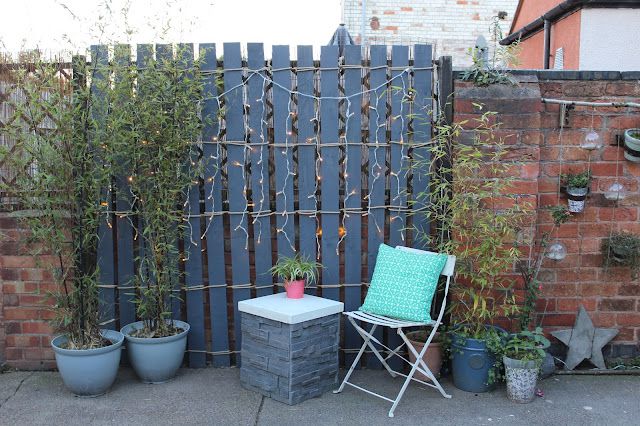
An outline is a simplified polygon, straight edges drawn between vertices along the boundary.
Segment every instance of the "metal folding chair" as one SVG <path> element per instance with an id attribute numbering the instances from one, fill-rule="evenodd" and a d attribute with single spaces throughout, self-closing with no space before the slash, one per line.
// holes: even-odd
<path id="1" fill-rule="evenodd" d="M 340 386 L 334 393 L 340 393 L 348 385 L 392 403 L 388 416 L 394 418 L 394 412 L 410 382 L 414 381 L 436 389 L 446 398 L 452 398 L 444 390 L 439 382 L 422 359 L 435 335 L 444 315 L 447 296 L 451 278 L 454 272 L 456 257 L 450 254 L 440 276 L 446 276 L 446 282 L 444 290 L 444 296 L 437 320 L 429 322 L 417 322 L 407 321 L 366 313 L 361 311 L 343 312 L 363 339 L 364 342 Z M 350 382 L 349 381 L 367 346 L 393 378 L 402 375 L 405 379 L 401 389 L 394 400 L 384 396 Z M 404 327 L 431 326 L 432 330 L 422 350 L 418 353 L 405 335 Z M 378 326 L 394 329 L 403 341 L 397 348 L 391 349 L 375 338 L 373 334 Z M 408 375 L 392 369 L 387 362 L 392 356 L 397 356 L 412 367 Z M 415 363 L 411 363 L 408 359 L 402 356 L 399 352 L 406 345 L 408 350 L 412 352 L 416 359 Z M 431 380 L 431 384 L 413 377 L 416 372 L 420 372 Z M 423 253 L 431 253 L 425 251 L 399 246 L 395 248 L 409 251 Z M 390 352 L 384 358 L 374 343 Z M 357 323 L 360 322 L 371 324 L 371 328 L 367 330 Z"/>

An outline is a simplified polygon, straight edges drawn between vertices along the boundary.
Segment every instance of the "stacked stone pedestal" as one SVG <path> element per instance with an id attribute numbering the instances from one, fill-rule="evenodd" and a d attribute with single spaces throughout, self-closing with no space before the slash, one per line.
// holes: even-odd
<path id="1" fill-rule="evenodd" d="M 249 314 L 242 312 L 242 350 L 241 381 L 244 386 L 279 401 L 293 405 L 310 398 L 319 396 L 337 386 L 338 370 L 339 314 L 332 315 L 296 324 L 288 324 Z"/>
<path id="2" fill-rule="evenodd" d="M 303 297 L 304 302 L 285 299 L 283 295 L 274 295 L 259 299 L 240 302 L 242 337 L 241 362 L 241 383 L 247 388 L 279 401 L 292 405 L 320 395 L 336 388 L 338 379 L 338 361 L 340 313 L 342 309 L 342 303 L 309 296 Z"/>

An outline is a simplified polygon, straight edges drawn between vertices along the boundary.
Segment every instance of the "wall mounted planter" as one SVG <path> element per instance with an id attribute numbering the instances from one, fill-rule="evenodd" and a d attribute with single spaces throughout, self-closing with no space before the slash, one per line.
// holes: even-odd
<path id="1" fill-rule="evenodd" d="M 132 332 L 143 328 L 143 322 L 139 321 L 127 325 L 121 329 L 127 342 L 127 348 L 129 359 L 136 373 L 143 383 L 165 383 L 174 377 L 182 363 L 186 347 L 187 337 L 190 327 L 188 323 L 173 319 L 174 326 L 184 330 L 176 335 L 158 338 L 143 338 L 130 336 Z"/>
<path id="2" fill-rule="evenodd" d="M 100 348 L 83 350 L 65 349 L 63 347 L 67 341 L 67 337 L 63 335 L 55 337 L 51 342 L 55 355 L 57 366 L 66 387 L 77 396 L 86 397 L 95 397 L 106 393 L 115 380 L 119 366 L 121 354 L 121 348 L 125 338 L 122 333 L 112 330 L 101 330 L 103 337 L 112 342 L 112 345 Z"/>
<path id="3" fill-rule="evenodd" d="M 624 146 L 625 150 L 624 155 L 625 159 L 635 163 L 640 163 L 640 129 L 636 128 L 631 129 L 627 129 L 624 134 Z"/>
<path id="4" fill-rule="evenodd" d="M 578 213 L 583 212 L 589 188 L 581 188 L 567 187 L 568 203 L 568 208 L 571 213 Z"/>

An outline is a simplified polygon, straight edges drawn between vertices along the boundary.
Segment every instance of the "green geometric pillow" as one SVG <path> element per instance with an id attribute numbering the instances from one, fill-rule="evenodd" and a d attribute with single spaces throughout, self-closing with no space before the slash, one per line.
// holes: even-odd
<path id="1" fill-rule="evenodd" d="M 379 248 L 375 267 L 369 289 L 363 305 L 358 309 L 364 312 L 405 320 L 423 322 L 431 322 L 430 312 L 432 300 L 436 289 L 439 277 L 447 261 L 447 255 L 431 253 L 416 253 L 395 249 L 382 243 Z"/>

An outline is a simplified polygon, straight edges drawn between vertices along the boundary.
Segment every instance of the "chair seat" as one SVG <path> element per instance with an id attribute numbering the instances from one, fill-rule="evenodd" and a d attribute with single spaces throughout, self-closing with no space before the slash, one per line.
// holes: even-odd
<path id="1" fill-rule="evenodd" d="M 368 313 L 361 311 L 352 311 L 342 313 L 357 320 L 386 327 L 397 329 L 398 328 L 422 326 L 433 326 L 437 321 L 420 322 L 397 319 L 375 314 Z"/>

